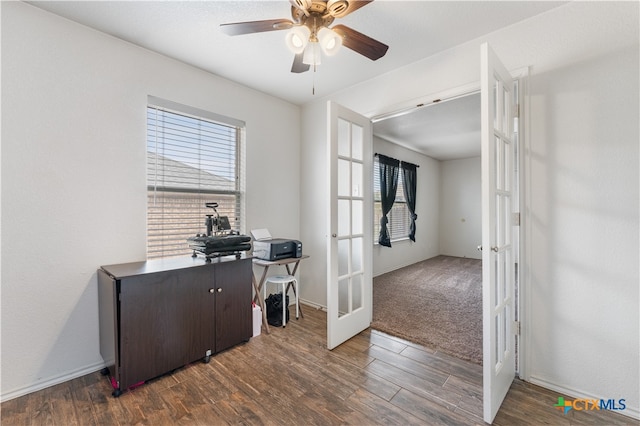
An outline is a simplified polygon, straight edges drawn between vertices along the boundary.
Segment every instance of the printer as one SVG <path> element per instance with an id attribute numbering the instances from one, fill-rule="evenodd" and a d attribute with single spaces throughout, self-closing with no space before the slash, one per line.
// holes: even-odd
<path id="1" fill-rule="evenodd" d="M 253 230 L 251 231 L 254 238 L 253 247 L 253 255 L 255 258 L 272 261 L 287 258 L 298 258 L 302 257 L 302 244 L 300 241 L 296 240 L 280 238 L 272 238 L 269 232 L 265 228 L 260 230 Z"/>

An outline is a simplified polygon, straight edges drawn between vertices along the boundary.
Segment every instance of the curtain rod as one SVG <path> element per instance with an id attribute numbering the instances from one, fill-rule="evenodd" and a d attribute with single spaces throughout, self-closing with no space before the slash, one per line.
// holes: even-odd
<path id="1" fill-rule="evenodd" d="M 408 164 L 412 164 L 416 166 L 418 168 L 421 166 L 416 164 L 415 164 L 400 160 L 397 161 L 401 161 Z M 376 157 L 380 155 L 384 155 L 385 154 L 374 153 L 374 157 Z"/>

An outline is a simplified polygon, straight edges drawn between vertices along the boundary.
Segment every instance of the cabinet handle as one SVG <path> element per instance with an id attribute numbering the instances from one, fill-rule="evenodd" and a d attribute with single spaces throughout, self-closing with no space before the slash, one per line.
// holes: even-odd
<path id="1" fill-rule="evenodd" d="M 212 287 L 210 290 L 209 288 L 209 293 L 212 293 L 212 295 L 215 291 Z"/>
<path id="2" fill-rule="evenodd" d="M 222 288 L 218 288 L 217 291 L 219 293 L 220 293 L 224 290 Z"/>

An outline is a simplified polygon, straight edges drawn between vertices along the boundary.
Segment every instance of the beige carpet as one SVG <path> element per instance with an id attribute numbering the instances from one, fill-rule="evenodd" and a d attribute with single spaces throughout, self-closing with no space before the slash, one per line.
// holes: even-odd
<path id="1" fill-rule="evenodd" d="M 374 278 L 373 283 L 373 328 L 482 365 L 482 267 L 481 260 L 443 256 L 438 256 Z"/>

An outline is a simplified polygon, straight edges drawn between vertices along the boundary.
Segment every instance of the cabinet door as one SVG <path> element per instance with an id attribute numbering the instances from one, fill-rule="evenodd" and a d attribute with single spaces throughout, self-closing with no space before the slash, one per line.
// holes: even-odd
<path id="1" fill-rule="evenodd" d="M 215 272 L 216 282 L 216 301 L 215 305 L 216 315 L 215 321 L 216 335 L 216 352 L 219 352 L 237 344 L 249 340 L 253 333 L 252 324 L 252 287 L 251 283 L 252 271 L 252 259 L 242 259 L 236 261 L 217 264 Z"/>
<path id="2" fill-rule="evenodd" d="M 214 303 L 213 267 L 197 267 L 137 276 L 121 280 L 120 299 L 120 341 L 121 345 L 120 386 L 123 390 L 132 385 L 153 378 L 194 361 L 205 357 L 207 351 L 215 352 Z"/>

